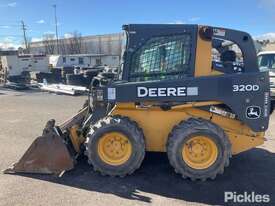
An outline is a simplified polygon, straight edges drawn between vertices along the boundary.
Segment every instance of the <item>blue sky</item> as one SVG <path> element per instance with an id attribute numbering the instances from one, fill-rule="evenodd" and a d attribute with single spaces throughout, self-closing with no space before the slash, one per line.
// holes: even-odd
<path id="1" fill-rule="evenodd" d="M 22 33 L 20 26 L 20 21 L 23 20 L 27 26 L 27 36 L 34 41 L 39 39 L 46 33 L 51 33 L 55 32 L 53 10 L 52 4 L 56 4 L 59 24 L 58 29 L 61 36 L 67 35 L 76 30 L 83 35 L 113 33 L 121 31 L 121 25 L 128 23 L 179 23 L 204 24 L 227 27 L 247 31 L 254 36 L 271 36 L 275 38 L 275 0 L 232 0 L 228 1 L 212 0 L 205 1 L 193 0 L 139 0 L 137 1 L 123 0 L 110 1 L 104 0 L 23 0 L 0 0 L 0 47 L 19 45 L 23 42 Z"/>

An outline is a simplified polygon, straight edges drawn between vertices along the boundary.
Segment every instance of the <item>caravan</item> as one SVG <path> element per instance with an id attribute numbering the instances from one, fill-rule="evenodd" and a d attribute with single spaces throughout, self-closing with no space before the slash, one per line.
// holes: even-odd
<path id="1" fill-rule="evenodd" d="M 75 54 L 73 55 L 50 55 L 49 58 L 49 63 L 51 67 L 65 67 L 70 66 L 89 67 L 94 67 L 100 65 L 107 65 L 110 67 L 118 67 L 120 59 L 118 55 L 114 55 L 96 54 Z"/>

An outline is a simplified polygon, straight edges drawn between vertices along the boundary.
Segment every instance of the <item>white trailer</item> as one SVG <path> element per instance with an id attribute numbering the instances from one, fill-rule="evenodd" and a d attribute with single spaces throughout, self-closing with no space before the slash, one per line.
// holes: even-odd
<path id="1" fill-rule="evenodd" d="M 118 55 L 114 55 L 96 54 L 77 54 L 75 55 L 50 55 L 49 58 L 49 65 L 52 67 L 74 66 L 87 67 L 93 67 L 99 65 L 106 65 L 110 67 L 118 67 L 119 65 L 120 60 Z"/>
<path id="2" fill-rule="evenodd" d="M 21 75 L 22 72 L 27 71 L 32 71 L 49 72 L 49 61 L 47 56 L 43 55 L 9 55 L 7 56 L 1 56 L 1 64 L 2 70 L 6 71 L 7 76 L 12 76 Z"/>

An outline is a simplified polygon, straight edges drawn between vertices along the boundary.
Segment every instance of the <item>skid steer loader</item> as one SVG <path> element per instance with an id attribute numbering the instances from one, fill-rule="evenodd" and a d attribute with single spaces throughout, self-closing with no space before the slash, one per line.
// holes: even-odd
<path id="1" fill-rule="evenodd" d="M 89 101 L 73 118 L 56 127 L 54 119 L 48 122 L 42 134 L 30 147 L 20 160 L 4 172 L 11 173 L 15 172 L 57 174 L 71 169 L 75 166 L 77 158 L 81 153 L 86 154 L 93 169 L 105 175 L 122 177 L 132 173 L 140 167 L 145 155 L 145 151 L 166 152 L 171 166 L 184 178 L 199 180 L 214 179 L 217 174 L 222 174 L 232 156 L 264 143 L 264 135 L 269 123 L 270 108 L 269 77 L 268 72 L 259 72 L 256 53 L 251 35 L 244 32 L 229 29 L 196 25 L 163 25 L 131 24 L 123 26 L 127 39 L 120 72 L 116 80 L 111 80 L 105 74 L 92 80 Z"/>

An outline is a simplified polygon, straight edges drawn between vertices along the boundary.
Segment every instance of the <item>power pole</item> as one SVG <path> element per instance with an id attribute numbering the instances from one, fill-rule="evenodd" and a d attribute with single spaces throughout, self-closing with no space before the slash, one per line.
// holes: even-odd
<path id="1" fill-rule="evenodd" d="M 56 42 L 57 54 L 59 54 L 59 45 L 58 30 L 57 19 L 56 4 L 53 5 L 54 11 L 55 22 L 56 36 Z"/>
<path id="2" fill-rule="evenodd" d="M 26 36 L 26 29 L 27 31 L 26 26 L 23 20 L 21 22 L 23 34 L 24 38 L 25 48 L 27 52 L 29 52 L 28 49 L 29 51 L 28 44 Z"/>

